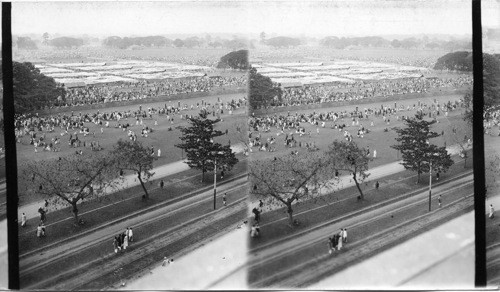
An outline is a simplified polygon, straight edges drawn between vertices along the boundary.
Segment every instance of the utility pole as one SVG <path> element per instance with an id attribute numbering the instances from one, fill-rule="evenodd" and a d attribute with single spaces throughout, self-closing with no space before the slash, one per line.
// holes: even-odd
<path id="1" fill-rule="evenodd" d="M 216 210 L 216 182 L 217 168 L 217 164 L 216 157 L 214 157 L 214 191 L 213 200 L 214 210 Z"/>
<path id="2" fill-rule="evenodd" d="M 429 213 L 431 210 L 431 197 L 432 189 L 431 191 L 432 185 L 432 162 L 431 159 L 429 163 L 430 163 L 429 178 L 429 203 L 428 201 L 429 209 Z"/>

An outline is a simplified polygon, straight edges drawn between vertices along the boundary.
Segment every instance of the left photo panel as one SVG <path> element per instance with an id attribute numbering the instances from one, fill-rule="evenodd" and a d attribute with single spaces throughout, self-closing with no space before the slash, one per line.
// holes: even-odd
<path id="1" fill-rule="evenodd" d="M 245 289 L 247 278 L 244 268 L 247 252 L 247 116 L 248 50 L 253 42 L 246 35 L 245 1 L 179 2 L 53 2 L 12 4 L 12 48 L 18 188 L 18 236 L 20 289 L 85 290 Z M 2 195 L 0 203 L 0 233 L 5 229 L 5 199 Z M 0 169 L 0 192 L 5 192 L 5 162 L 2 154 Z M 3 241 L 0 245 L 0 261 L 7 257 Z M 3 151 L 3 134 L 0 139 Z"/>

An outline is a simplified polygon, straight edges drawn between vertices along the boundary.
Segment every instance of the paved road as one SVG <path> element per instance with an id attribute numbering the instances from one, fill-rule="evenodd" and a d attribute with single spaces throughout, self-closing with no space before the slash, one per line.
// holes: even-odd
<path id="1" fill-rule="evenodd" d="M 246 177 L 220 186 L 221 194 L 226 191 L 229 205 L 221 208 L 219 200 L 218 210 L 213 211 L 212 191 L 208 191 L 192 197 L 115 223 L 95 230 L 89 230 L 86 234 L 29 254 L 20 258 L 21 287 L 26 289 L 39 288 L 62 289 L 100 289 L 140 272 L 161 261 L 164 256 L 177 257 L 205 243 L 213 237 L 225 232 L 229 229 L 235 229 L 246 217 Z M 114 254 L 112 246 L 112 240 L 115 235 L 123 231 L 128 227 L 133 227 L 135 240 L 126 252 L 119 254 Z"/>
<path id="2" fill-rule="evenodd" d="M 250 287 L 303 287 L 318 281 L 323 273 L 332 274 L 337 269 L 344 268 L 363 254 L 369 256 L 371 252 L 390 244 L 391 239 L 396 239 L 400 233 L 403 238 L 413 234 L 404 232 L 408 230 L 416 232 L 425 225 L 415 221 L 414 226 L 404 226 L 416 218 L 427 215 L 427 191 L 422 193 L 372 210 L 359 210 L 357 214 L 344 216 L 310 229 L 251 250 L 248 266 L 250 283 Z M 462 208 L 472 206 L 472 198 L 464 203 L 464 194 L 472 194 L 472 174 L 465 177 L 440 186 L 434 189 L 434 197 L 440 194 L 446 202 L 458 201 L 464 205 L 454 211 L 452 204 L 448 207 L 430 213 L 438 218 L 442 215 L 450 216 L 455 212 L 459 212 Z M 342 253 L 332 256 L 327 254 L 327 238 L 345 226 L 349 231 L 349 242 Z M 265 228 L 263 228 L 263 236 L 265 236 Z M 392 227 L 392 231 L 386 232 Z"/>
<path id="3" fill-rule="evenodd" d="M 338 289 L 355 289 L 359 290 L 370 289 L 416 289 L 421 290 L 432 289 L 474 289 L 475 262 L 474 249 L 475 236 L 474 227 L 474 212 L 470 212 L 425 233 L 387 250 L 358 264 L 352 266 L 309 287 L 313 289 L 328 289 L 334 287 Z"/>

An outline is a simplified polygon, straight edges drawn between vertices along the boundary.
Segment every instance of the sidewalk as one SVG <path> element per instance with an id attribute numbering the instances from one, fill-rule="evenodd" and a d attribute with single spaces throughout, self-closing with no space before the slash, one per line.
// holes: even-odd
<path id="1" fill-rule="evenodd" d="M 163 266 L 158 266 L 152 269 L 150 273 L 132 279 L 121 288 L 125 290 L 175 290 L 179 289 L 188 290 L 203 290 L 207 289 L 222 290 L 237 290 L 248 289 L 247 282 L 246 273 L 233 273 L 238 270 L 245 264 L 247 256 L 247 243 L 248 233 L 247 227 L 243 225 L 241 228 L 234 230 L 196 250 L 178 258 L 173 255 L 174 263 Z M 236 277 L 231 275 L 239 275 Z"/>
<path id="2" fill-rule="evenodd" d="M 152 178 L 152 180 L 160 179 L 167 176 L 185 171 L 190 169 L 188 165 L 185 163 L 186 159 L 184 160 L 178 161 L 160 166 L 153 169 L 154 175 Z M 32 218 L 39 217 L 38 209 L 44 205 L 44 201 L 42 200 L 23 205 L 18 207 L 18 220 L 20 223 L 22 213 L 25 213 L 28 220 Z M 129 174 L 124 176 L 124 180 L 121 185 L 121 189 L 133 187 L 139 185 L 140 183 L 137 179 L 137 174 Z M 244 148 L 243 144 L 236 144 L 230 148 L 237 154 L 243 152 Z M 114 192 L 117 190 L 110 189 L 109 194 Z"/>
<path id="3" fill-rule="evenodd" d="M 473 289 L 475 268 L 474 243 L 475 239 L 474 226 L 474 212 L 470 212 L 399 245 L 344 270 L 308 288 L 313 289 L 356 289 L 360 290 L 369 289 Z"/>

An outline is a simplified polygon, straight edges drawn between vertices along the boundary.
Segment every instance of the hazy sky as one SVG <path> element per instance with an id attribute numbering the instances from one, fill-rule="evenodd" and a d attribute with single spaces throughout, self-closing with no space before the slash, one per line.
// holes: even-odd
<path id="1" fill-rule="evenodd" d="M 213 33 L 250 33 L 254 35 L 264 31 L 268 34 L 293 35 L 374 35 L 397 34 L 471 34 L 471 0 L 374 0 L 288 1 L 260 1 L 233 0 L 229 1 L 177 1 L 143 2 L 27 2 L 12 4 L 12 25 L 14 34 L 41 33 L 74 35 L 82 34 L 115 35 L 194 34 Z M 499 0 L 488 0 L 483 6 L 483 25 L 498 26 Z"/>

